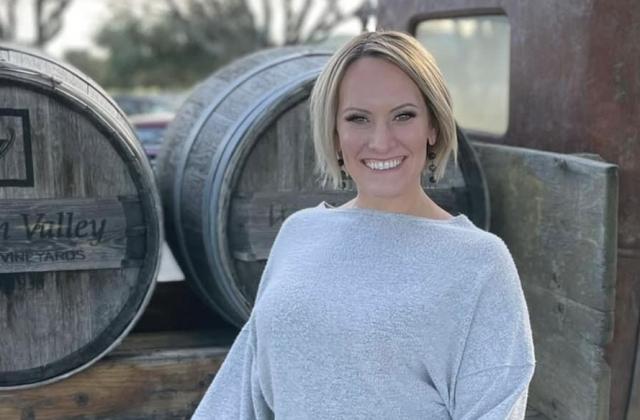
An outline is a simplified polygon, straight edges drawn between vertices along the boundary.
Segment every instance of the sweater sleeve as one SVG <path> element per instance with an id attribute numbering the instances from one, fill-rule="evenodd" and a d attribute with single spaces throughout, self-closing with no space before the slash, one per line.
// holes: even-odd
<path id="1" fill-rule="evenodd" d="M 214 419 L 219 420 L 262 420 L 273 419 L 274 415 L 265 398 L 260 384 L 256 353 L 255 308 L 262 295 L 271 275 L 274 257 L 279 251 L 278 243 L 282 241 L 282 237 L 291 218 L 290 216 L 282 225 L 272 247 L 258 287 L 254 307 L 249 318 L 236 338 L 215 377 L 193 415 L 192 420 Z"/>
<path id="2" fill-rule="evenodd" d="M 240 331 L 215 377 L 196 410 L 192 418 L 196 420 L 212 419 L 229 420 L 260 420 L 273 419 L 273 413 L 266 402 L 262 393 L 258 377 L 253 339 L 252 317 Z"/>
<path id="3" fill-rule="evenodd" d="M 486 279 L 479 296 L 475 310 L 472 315 L 454 390 L 453 420 L 520 420 L 525 418 L 528 389 L 534 371 L 535 361 L 529 316 L 518 273 L 510 253 L 505 244 L 501 241 L 490 276 Z"/>

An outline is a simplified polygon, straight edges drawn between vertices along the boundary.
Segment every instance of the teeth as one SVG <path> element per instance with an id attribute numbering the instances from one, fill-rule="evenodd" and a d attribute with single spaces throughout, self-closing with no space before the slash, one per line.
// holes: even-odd
<path id="1" fill-rule="evenodd" d="M 384 170 L 391 169 L 397 167 L 404 159 L 400 158 L 398 159 L 389 160 L 385 161 L 369 160 L 364 161 L 367 167 L 374 170 Z"/>

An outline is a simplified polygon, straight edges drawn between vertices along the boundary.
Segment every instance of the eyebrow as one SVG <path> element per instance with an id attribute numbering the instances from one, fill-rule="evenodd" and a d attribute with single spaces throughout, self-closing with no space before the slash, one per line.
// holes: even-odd
<path id="1" fill-rule="evenodd" d="M 348 107 L 341 111 L 342 115 L 343 114 L 349 111 L 355 111 L 367 114 L 370 114 L 370 112 L 364 109 L 355 107 Z M 404 103 L 395 107 L 391 109 L 391 113 L 399 109 L 406 107 L 412 107 L 417 109 L 418 108 L 415 104 L 408 102 L 409 103 Z"/>

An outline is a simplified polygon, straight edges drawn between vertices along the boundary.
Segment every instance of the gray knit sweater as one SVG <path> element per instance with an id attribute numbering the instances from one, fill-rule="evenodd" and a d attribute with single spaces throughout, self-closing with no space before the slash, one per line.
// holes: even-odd
<path id="1" fill-rule="evenodd" d="M 499 420 L 524 418 L 528 387 L 535 365 L 529 317 L 517 271 L 508 249 L 500 238 L 476 227 L 464 214 L 444 221 L 367 209 L 330 208 L 323 202 L 318 206 L 296 212 L 284 222 L 271 251 L 251 317 L 241 330 L 223 364 L 192 418 L 197 419 L 268 419 L 289 420 L 312 419 L 472 419 Z"/>

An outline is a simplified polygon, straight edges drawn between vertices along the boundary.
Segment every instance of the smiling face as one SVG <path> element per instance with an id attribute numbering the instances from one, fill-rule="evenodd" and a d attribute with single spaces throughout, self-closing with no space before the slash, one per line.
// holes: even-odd
<path id="1" fill-rule="evenodd" d="M 371 57 L 363 57 L 352 63 L 347 69 L 339 87 L 336 126 L 339 149 L 342 153 L 346 170 L 354 180 L 358 191 L 358 199 L 364 202 L 377 202 L 410 200 L 422 191 L 420 181 L 426 158 L 427 139 L 434 145 L 436 137 L 436 131 L 432 124 L 427 106 L 417 85 L 397 66 L 383 59 Z"/>

